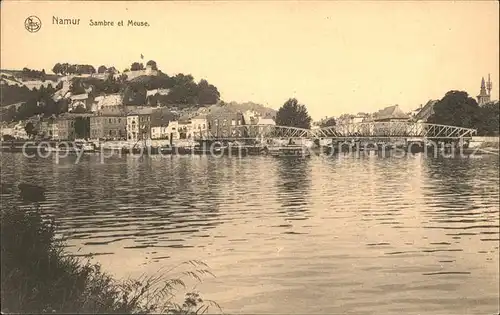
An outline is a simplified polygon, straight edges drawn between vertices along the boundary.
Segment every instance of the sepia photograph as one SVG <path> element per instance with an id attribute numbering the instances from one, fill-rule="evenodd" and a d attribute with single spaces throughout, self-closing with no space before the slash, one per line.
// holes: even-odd
<path id="1" fill-rule="evenodd" d="M 500 110 L 499 1 L 63 1 L 5 0 L 0 4 L 1 20 L 0 106 L 1 314 L 79 313 L 94 314 L 273 314 L 500 315 Z"/>

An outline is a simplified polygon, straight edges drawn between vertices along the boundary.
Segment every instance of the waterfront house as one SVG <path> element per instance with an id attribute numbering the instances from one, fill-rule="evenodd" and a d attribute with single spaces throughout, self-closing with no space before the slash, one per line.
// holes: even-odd
<path id="1" fill-rule="evenodd" d="M 260 125 L 276 125 L 275 120 L 273 118 L 269 117 L 259 117 L 258 122 L 256 122 Z"/>
<path id="2" fill-rule="evenodd" d="M 58 127 L 56 119 L 54 116 L 52 116 L 45 120 L 40 122 L 40 128 L 39 133 L 42 138 L 47 139 L 58 139 L 59 136 L 58 131 Z"/>
<path id="3" fill-rule="evenodd" d="M 197 115 L 192 118 L 191 119 L 191 127 L 193 138 L 198 139 L 204 139 L 208 137 L 208 124 L 207 115 L 203 114 L 199 115 Z"/>
<path id="4" fill-rule="evenodd" d="M 179 130 L 179 124 L 177 120 L 172 120 L 174 121 L 170 121 L 166 129 L 166 133 L 168 134 L 170 139 L 175 140 L 176 140 L 180 138 L 178 128 Z"/>
<path id="5" fill-rule="evenodd" d="M 127 121 L 126 114 L 123 108 L 119 107 L 105 107 L 95 116 L 90 116 L 90 136 L 92 139 L 113 140 L 125 140 L 127 132 Z"/>
<path id="6" fill-rule="evenodd" d="M 178 117 L 176 115 L 165 108 L 161 108 L 163 109 L 158 109 L 152 112 L 151 119 L 151 139 L 170 139 L 173 135 L 170 133 L 168 128 L 169 124 L 173 122 Z M 177 127 L 175 131 L 177 133 Z"/>
<path id="7" fill-rule="evenodd" d="M 73 117 L 66 115 L 61 115 L 56 119 L 57 137 L 54 139 L 61 140 L 74 140 L 75 138 L 75 121 Z"/>
<path id="8" fill-rule="evenodd" d="M 192 139 L 193 135 L 192 131 L 193 131 L 191 120 L 186 118 L 180 118 L 178 122 L 178 128 L 177 128 L 179 135 L 179 139 Z"/>
<path id="9" fill-rule="evenodd" d="M 409 115 L 405 113 L 400 109 L 398 105 L 393 105 L 395 106 L 390 106 L 383 109 L 373 114 L 372 121 L 381 123 L 402 122 L 408 122 L 410 119 Z M 385 124 L 377 124 L 370 127 L 370 133 L 374 133 L 374 134 L 386 136 L 390 136 L 393 131 L 395 127 Z"/>
<path id="10" fill-rule="evenodd" d="M 242 113 L 244 124 L 249 125 L 254 125 L 258 124 L 258 123 L 260 116 L 256 111 L 252 110 L 247 110 L 243 112 Z"/>
<path id="11" fill-rule="evenodd" d="M 217 137 L 231 137 L 236 135 L 240 131 L 235 127 L 242 125 L 244 120 L 243 116 L 241 112 L 235 109 L 225 106 L 220 106 L 222 107 L 213 108 L 207 116 L 208 125 L 208 129 L 211 134 Z"/>
<path id="12" fill-rule="evenodd" d="M 407 121 L 411 118 L 399 108 L 399 105 L 393 105 L 380 110 L 373 115 L 373 121 L 378 122 L 390 122 Z"/>
<path id="13" fill-rule="evenodd" d="M 27 122 L 19 121 L 20 122 L 15 122 L 8 124 L 3 125 L 1 129 L 1 132 L 2 136 L 8 136 L 12 137 L 16 139 L 21 139 L 25 140 L 30 138 L 29 137 L 27 133 L 26 134 L 25 126 Z"/>
<path id="14" fill-rule="evenodd" d="M 137 109 L 131 111 L 127 113 L 127 140 L 132 141 L 147 140 L 151 139 L 151 115 L 154 109 L 150 107 L 145 108 Z"/>
<path id="15" fill-rule="evenodd" d="M 426 122 L 434 112 L 434 108 L 435 104 L 439 101 L 435 100 L 429 100 L 423 107 L 421 106 L 418 110 L 418 112 L 414 114 L 413 120 L 421 122 Z"/>

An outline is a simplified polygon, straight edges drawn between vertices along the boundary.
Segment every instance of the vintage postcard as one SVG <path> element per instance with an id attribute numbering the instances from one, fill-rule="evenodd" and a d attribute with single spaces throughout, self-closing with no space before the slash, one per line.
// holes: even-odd
<path id="1" fill-rule="evenodd" d="M 1 313 L 330 314 L 499 314 L 500 221 L 499 196 L 499 1 L 17 1 L 1 2 L 0 124 L 1 128 Z"/>

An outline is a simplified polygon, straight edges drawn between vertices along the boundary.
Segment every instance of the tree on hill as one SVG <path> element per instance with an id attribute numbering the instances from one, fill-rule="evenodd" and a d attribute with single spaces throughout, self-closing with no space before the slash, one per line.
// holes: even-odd
<path id="1" fill-rule="evenodd" d="M 132 63 L 132 64 L 130 68 L 131 71 L 143 70 L 144 69 L 144 65 L 141 63 L 136 62 Z"/>
<path id="2" fill-rule="evenodd" d="M 158 70 L 157 65 L 157 63 L 153 60 L 149 60 L 146 64 L 147 66 L 151 66 L 152 70 Z"/>
<path id="3" fill-rule="evenodd" d="M 85 107 L 81 105 L 77 106 L 73 111 L 72 109 L 72 113 L 86 113 L 87 111 Z"/>
<path id="4" fill-rule="evenodd" d="M 475 128 L 480 125 L 480 112 L 481 110 L 475 99 L 471 98 L 465 91 L 448 91 L 442 99 L 437 102 L 434 107 L 434 114 L 429 118 L 428 122 L 438 124 L 449 125 L 470 128 Z"/>
<path id="5" fill-rule="evenodd" d="M 334 117 L 331 117 L 327 119 L 326 120 L 321 122 L 320 126 L 321 128 L 325 127 L 329 127 L 334 126 L 336 125 L 336 121 Z"/>
<path id="6" fill-rule="evenodd" d="M 291 98 L 285 102 L 283 106 L 279 109 L 276 115 L 276 124 L 278 125 L 309 129 L 311 126 L 311 118 L 308 113 L 306 106 L 298 103 L 297 99 Z"/>
<path id="7" fill-rule="evenodd" d="M 74 126 L 76 138 L 82 138 L 86 139 L 89 137 L 90 133 L 90 121 L 89 117 L 78 117 L 75 119 Z"/>
<path id="8" fill-rule="evenodd" d="M 55 74 L 63 74 L 63 69 L 61 63 L 56 63 L 52 69 L 52 72 Z"/>
<path id="9" fill-rule="evenodd" d="M 220 93 L 214 85 L 209 84 L 206 80 L 202 79 L 198 84 L 198 103 L 201 105 L 210 105 L 215 104 L 219 101 L 220 97 Z"/>
<path id="10" fill-rule="evenodd" d="M 191 75 L 177 74 L 175 77 L 171 77 L 171 82 L 172 86 L 168 95 L 166 99 L 167 103 L 174 104 L 198 104 L 198 86 Z"/>
<path id="11" fill-rule="evenodd" d="M 499 136 L 500 106 L 499 100 L 495 102 L 491 102 L 484 105 L 480 108 L 480 126 L 478 126 L 478 134 L 488 136 Z"/>
<path id="12" fill-rule="evenodd" d="M 24 128 L 27 135 L 31 138 L 35 136 L 36 134 L 35 127 L 34 125 L 31 121 L 27 123 Z"/>
<path id="13" fill-rule="evenodd" d="M 100 74 L 105 73 L 107 71 L 107 67 L 103 65 L 101 65 L 100 67 L 99 65 L 97 72 Z"/>
<path id="14" fill-rule="evenodd" d="M 124 105 L 144 105 L 146 102 L 146 88 L 142 86 L 130 85 L 125 88 L 125 89 L 123 93 L 123 101 Z"/>
<path id="15" fill-rule="evenodd" d="M 71 84 L 69 90 L 73 95 L 82 94 L 86 92 L 81 79 L 79 78 L 74 78 L 74 79 Z"/>

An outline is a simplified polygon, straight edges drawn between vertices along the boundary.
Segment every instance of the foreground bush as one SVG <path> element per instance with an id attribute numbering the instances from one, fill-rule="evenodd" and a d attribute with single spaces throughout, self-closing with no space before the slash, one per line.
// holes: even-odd
<path id="1" fill-rule="evenodd" d="M 1 303 L 2 313 L 10 312 L 21 313 L 51 313 L 55 312 L 74 313 L 160 313 L 183 314 L 201 314 L 206 312 L 210 306 L 219 307 L 215 302 L 202 300 L 197 292 L 187 293 L 184 304 L 180 305 L 173 302 L 175 288 L 184 286 L 182 279 L 166 279 L 164 275 L 145 277 L 140 279 L 117 282 L 101 270 L 99 265 L 65 255 L 61 242 L 55 239 L 54 226 L 52 221 L 43 219 L 38 211 L 27 211 L 15 208 L 1 210 Z M 201 280 L 202 276 L 212 273 L 205 269 L 196 269 L 183 274 Z M 188 261 L 193 268 L 206 267 L 201 261 Z"/>

